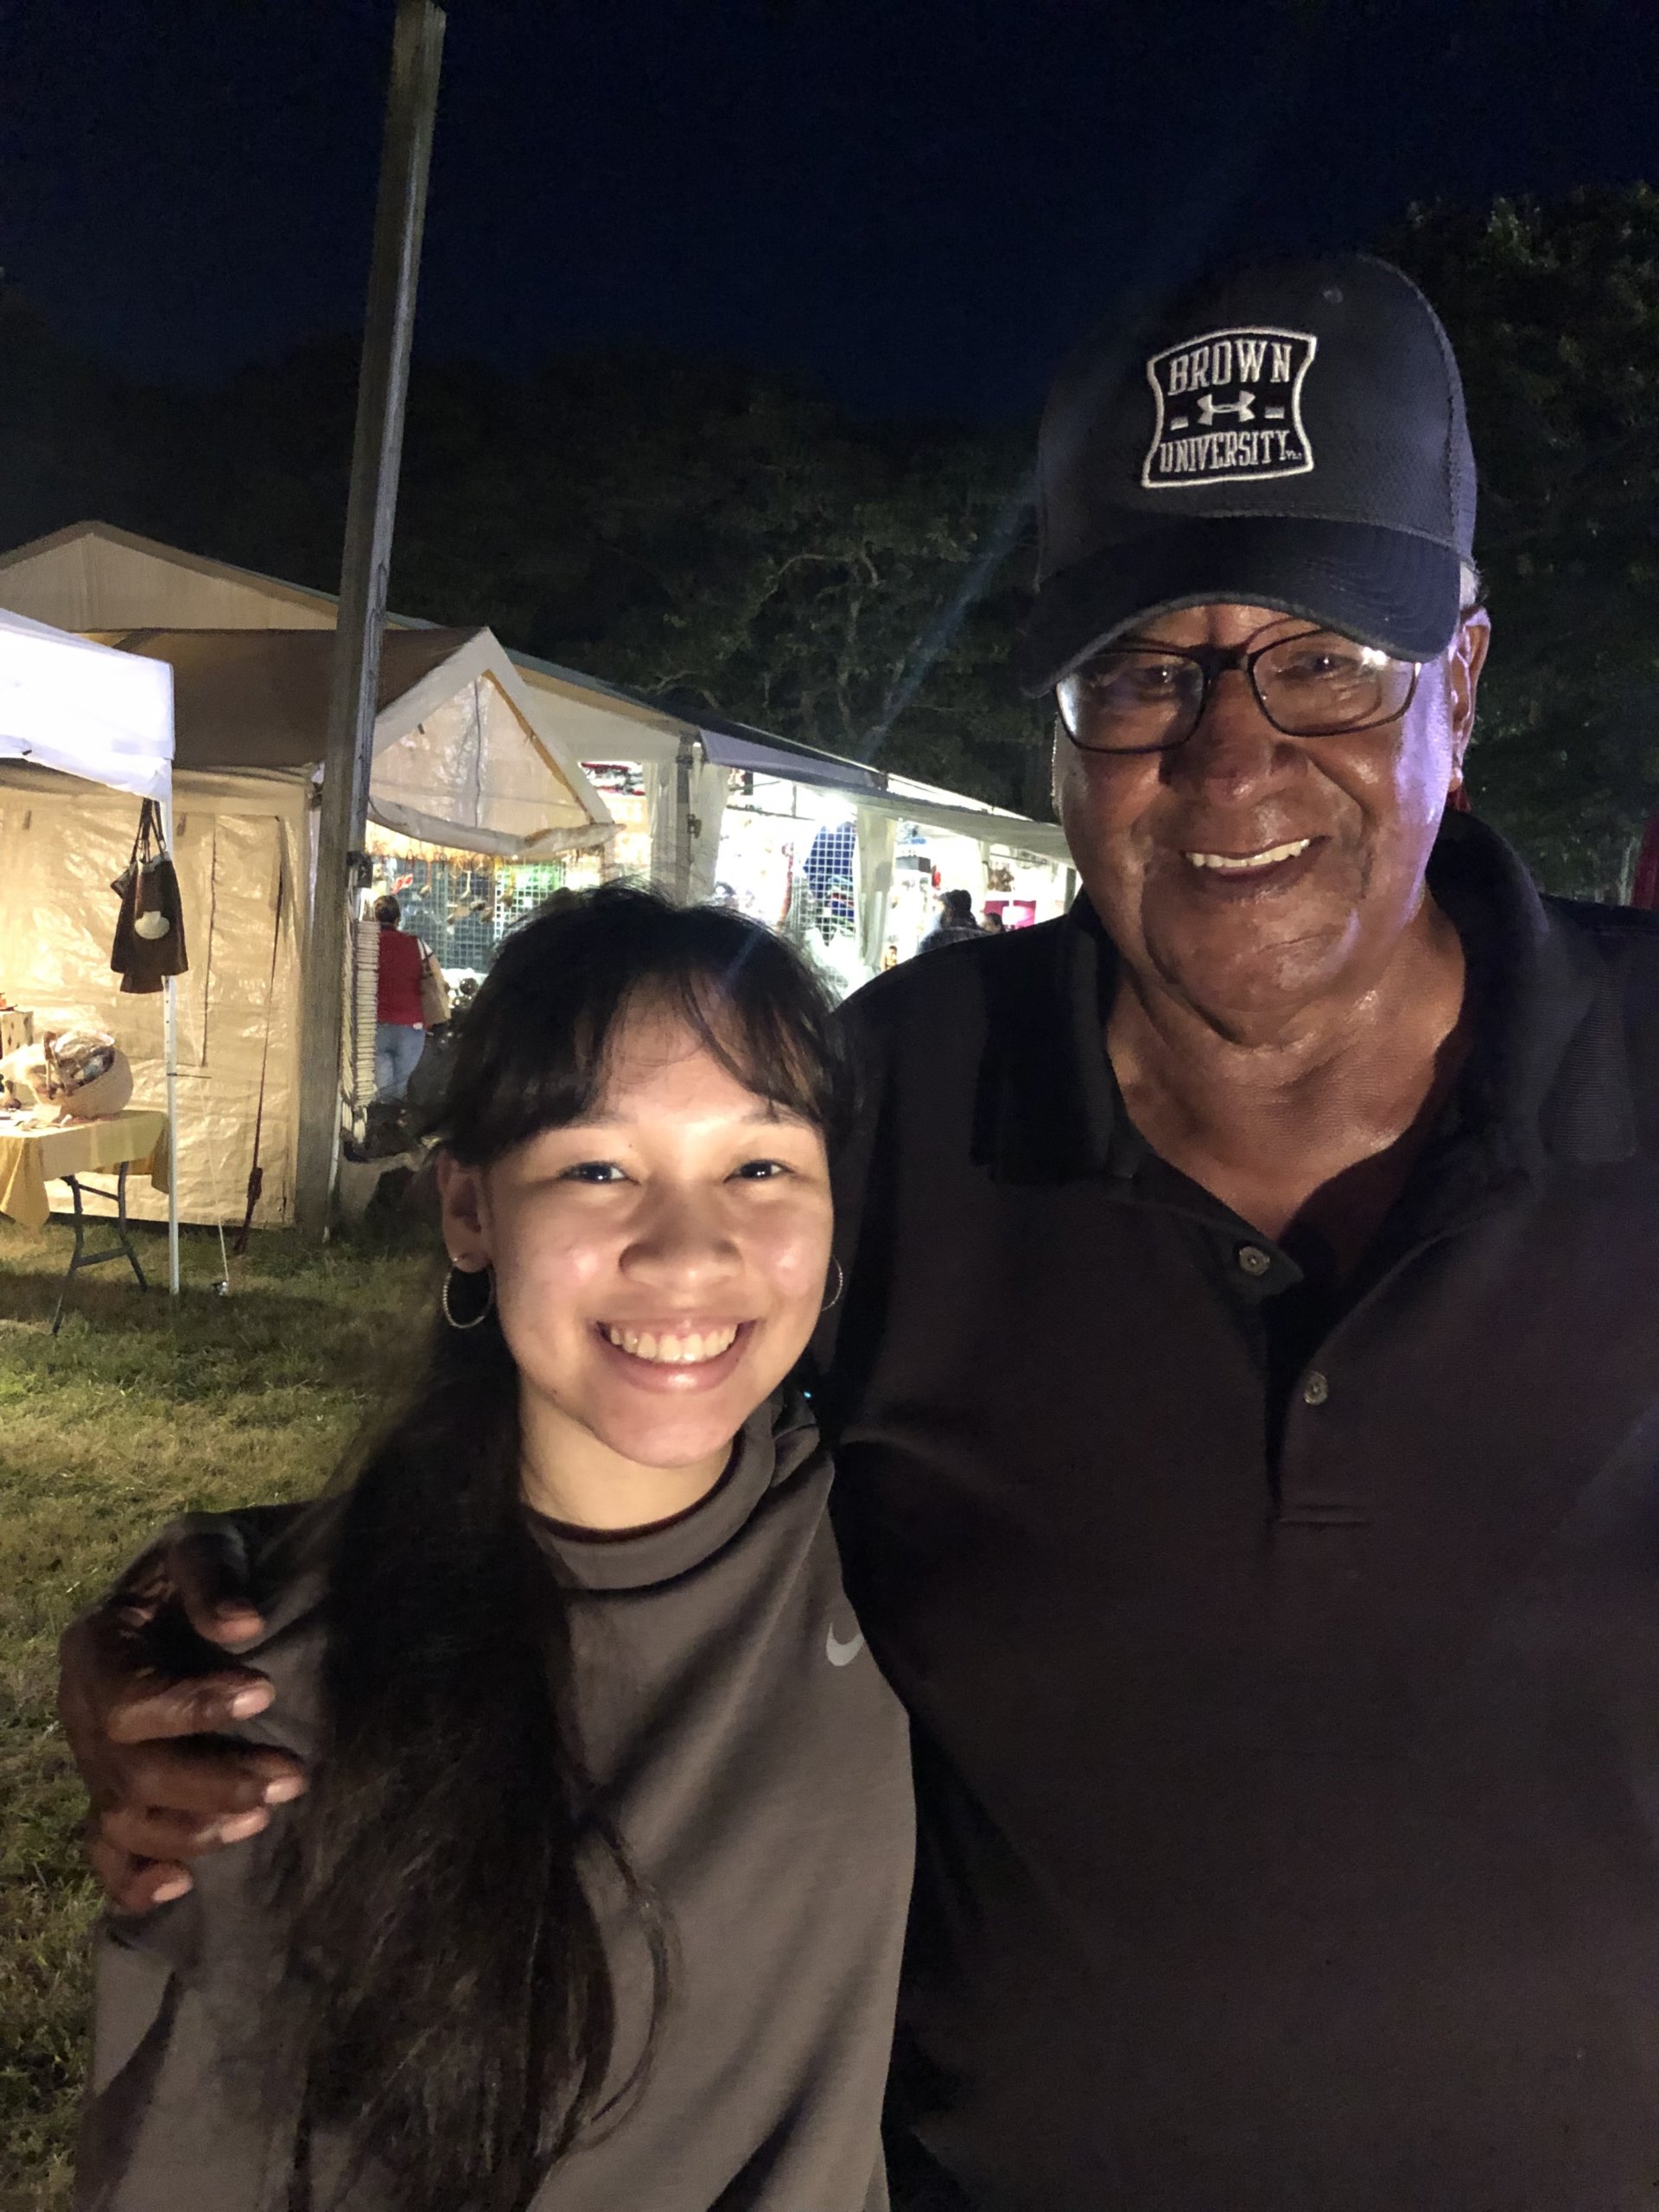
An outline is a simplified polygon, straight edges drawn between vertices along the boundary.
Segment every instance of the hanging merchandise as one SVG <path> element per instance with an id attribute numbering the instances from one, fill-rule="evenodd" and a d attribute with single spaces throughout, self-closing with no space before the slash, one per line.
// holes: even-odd
<path id="1" fill-rule="evenodd" d="M 429 1030 L 442 1027 L 451 1020 L 451 1000 L 448 984 L 434 953 L 423 944 L 419 988 L 423 1026 Z"/>
<path id="2" fill-rule="evenodd" d="M 165 978 L 185 973 L 188 967 L 182 907 L 175 869 L 164 844 L 159 804 L 147 799 L 142 803 L 139 824 L 128 866 L 111 886 L 121 900 L 111 960 L 111 969 L 123 976 L 122 992 L 144 994 L 160 992 Z"/>

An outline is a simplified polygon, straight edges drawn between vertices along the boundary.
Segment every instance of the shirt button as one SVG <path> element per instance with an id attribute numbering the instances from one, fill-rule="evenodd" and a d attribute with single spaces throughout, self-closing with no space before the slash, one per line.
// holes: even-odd
<path id="1" fill-rule="evenodd" d="M 1310 1407 L 1317 1407 L 1324 1404 L 1329 1397 L 1329 1382 L 1325 1373 L 1316 1370 L 1309 1375 L 1305 1382 L 1301 1394 L 1304 1403 Z"/>
<path id="2" fill-rule="evenodd" d="M 1252 1244 L 1247 1244 L 1239 1248 L 1236 1255 L 1238 1266 L 1247 1275 L 1258 1278 L 1263 1276 L 1270 1269 L 1272 1263 L 1270 1255 L 1260 1248 Z"/>

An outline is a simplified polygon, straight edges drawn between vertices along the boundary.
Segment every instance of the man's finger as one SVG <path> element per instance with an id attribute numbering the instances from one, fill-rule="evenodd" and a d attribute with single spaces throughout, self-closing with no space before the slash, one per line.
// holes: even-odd
<path id="1" fill-rule="evenodd" d="M 160 1546 L 158 1580 L 168 1585 L 195 1633 L 211 1642 L 227 1645 L 250 1641 L 263 1632 L 264 1622 L 250 1593 L 246 1551 L 238 1537 L 221 1528 L 198 1529 L 186 1526 Z"/>
<path id="2" fill-rule="evenodd" d="M 256 1806 L 289 1802 L 304 1789 L 303 1770 L 297 1761 L 275 1748 L 249 1746 L 218 1739 L 176 1743 L 156 1739 L 130 1746 L 99 1793 L 99 1803 L 160 1808 L 208 1821 L 250 1810 Z"/>
<path id="3" fill-rule="evenodd" d="M 87 1839 L 86 1857 L 95 1876 L 116 1905 L 126 1912 L 142 1913 L 187 1893 L 194 1885 L 185 1867 L 162 1860 L 136 1858 L 94 1834 Z"/>
<path id="4" fill-rule="evenodd" d="M 210 1733 L 267 1709 L 274 1694 L 268 1679 L 253 1669 L 225 1669 L 211 1674 L 182 1677 L 163 1677 L 148 1670 L 134 1675 L 130 1687 L 109 1704 L 103 1731 L 112 1743 L 123 1744 Z"/>
<path id="5" fill-rule="evenodd" d="M 220 1816 L 194 1815 L 167 1808 L 129 1804 L 108 1808 L 99 1821 L 98 1832 L 105 1845 L 136 1859 L 162 1859 L 179 1865 L 245 1840 L 269 1826 L 270 1812 L 262 1807 Z"/>

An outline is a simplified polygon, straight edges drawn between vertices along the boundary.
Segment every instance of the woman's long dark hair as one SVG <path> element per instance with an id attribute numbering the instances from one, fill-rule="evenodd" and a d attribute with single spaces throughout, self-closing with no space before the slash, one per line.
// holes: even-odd
<path id="1" fill-rule="evenodd" d="M 385 2171 L 402 2212 L 519 2212 L 551 2163 L 605 2108 L 615 2028 L 610 1973 L 590 1886 L 601 1868 L 635 1904 L 660 1983 L 666 1948 L 587 1775 L 572 1722 L 571 1650 L 563 1593 L 522 1506 L 517 1373 L 494 1318 L 467 1332 L 438 1322 L 413 1401 L 315 1523 L 327 1564 L 324 1738 L 282 1877 L 289 1941 L 287 1984 L 311 2126 L 340 2131 L 353 2166 Z M 833 1135 L 848 1109 L 847 1077 L 825 996 L 790 948 L 759 925 L 713 907 L 676 908 L 647 892 L 607 887 L 532 920 L 508 938 L 462 1023 L 435 1135 L 463 1163 L 485 1166 L 543 1129 L 572 1121 L 598 1101 L 620 1016 L 645 1002 L 674 1010 L 745 1085 Z"/>

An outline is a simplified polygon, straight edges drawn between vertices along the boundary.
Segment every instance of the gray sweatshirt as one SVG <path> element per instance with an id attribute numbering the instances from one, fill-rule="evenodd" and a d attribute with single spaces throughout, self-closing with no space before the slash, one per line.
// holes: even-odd
<path id="1" fill-rule="evenodd" d="M 580 2140 L 536 2193 L 534 2212 L 879 2212 L 888 2204 L 878 2133 L 913 1853 L 906 1719 L 868 1655 L 844 1596 L 827 1506 L 831 1467 L 799 1407 L 757 1414 L 723 1482 L 689 1516 L 634 1537 L 588 1539 L 543 1524 L 571 1579 L 578 1720 L 589 1770 L 607 1787 L 625 1852 L 671 1914 L 674 1985 L 644 2088 L 620 2124 Z M 370 2175 L 340 2194 L 339 2146 L 314 2142 L 310 2183 L 296 2183 L 296 2118 L 258 2081 L 259 1966 L 268 1934 L 262 1899 L 285 1810 L 260 1839 L 200 1860 L 189 1895 L 143 1917 L 108 1916 L 99 1927 L 94 2063 L 77 2175 L 79 2212 L 397 2212 L 393 2196 Z M 240 1732 L 308 1755 L 317 1738 L 317 1586 L 301 1579 L 272 1608 L 267 1638 L 251 1656 L 276 1687 L 270 1712 Z M 619 2082 L 639 2056 L 649 2013 L 645 1949 L 618 1925 L 613 1950 Z"/>

